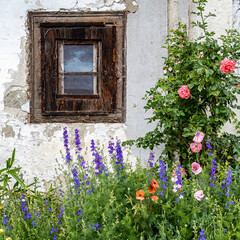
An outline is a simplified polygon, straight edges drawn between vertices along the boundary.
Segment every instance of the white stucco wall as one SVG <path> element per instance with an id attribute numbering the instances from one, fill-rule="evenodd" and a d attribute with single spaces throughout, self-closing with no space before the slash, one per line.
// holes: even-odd
<path id="1" fill-rule="evenodd" d="M 148 116 L 143 108 L 145 103 L 142 99 L 146 91 L 154 85 L 156 81 L 162 74 L 163 61 L 162 57 L 167 55 L 166 50 L 161 48 L 164 43 L 166 35 L 171 27 L 175 27 L 177 22 L 181 21 L 188 24 L 190 34 L 194 36 L 199 35 L 190 26 L 189 12 L 192 6 L 189 0 L 91 0 L 0 0 L 0 7 L 0 105 L 0 167 L 2 167 L 14 148 L 16 148 L 16 165 L 20 165 L 25 172 L 25 178 L 30 182 L 36 176 L 46 183 L 52 179 L 55 173 L 55 158 L 61 159 L 60 149 L 64 152 L 62 133 L 63 127 L 67 126 L 71 140 L 70 144 L 74 147 L 74 128 L 79 129 L 83 146 L 89 146 L 91 139 L 100 140 L 101 144 L 108 143 L 109 137 L 117 137 L 122 140 L 133 139 L 142 136 L 154 126 L 147 125 L 144 118 Z M 28 71 L 28 45 L 27 12 L 35 10 L 42 11 L 120 11 L 125 10 L 129 12 L 127 24 L 127 108 L 126 123 L 112 124 L 85 124 L 81 123 L 69 124 L 29 124 L 29 86 L 27 81 Z M 232 20 L 232 0 L 209 0 L 208 10 L 218 15 L 216 19 L 212 18 L 209 27 L 219 35 L 223 33 L 225 28 L 231 28 Z M 139 149 L 133 149 L 133 154 L 145 160 L 150 152 Z M 131 156 L 132 162 L 135 157 Z"/>
<path id="2" fill-rule="evenodd" d="M 0 36 L 0 77 L 1 81 L 0 96 L 0 167 L 4 166 L 6 159 L 11 156 L 12 149 L 16 147 L 16 162 L 15 166 L 20 165 L 24 173 L 24 177 L 29 182 L 36 176 L 45 183 L 49 182 L 55 174 L 56 158 L 61 159 L 60 151 L 64 151 L 62 134 L 63 127 L 67 126 L 70 138 L 71 147 L 74 147 L 74 132 L 75 128 L 80 130 L 82 145 L 89 147 L 91 139 L 100 140 L 101 144 L 107 144 L 110 136 L 123 140 L 140 136 L 146 132 L 148 127 L 143 120 L 145 116 L 143 107 L 144 103 L 141 99 L 144 95 L 146 90 L 152 86 L 161 73 L 162 63 L 161 56 L 164 54 L 161 48 L 166 32 L 166 16 L 167 16 L 165 0 L 153 0 L 150 5 L 148 0 L 139 0 L 138 3 L 133 0 L 84 0 L 80 1 L 74 0 L 2 0 L 0 3 L 0 30 L 2 34 Z M 81 123 L 71 124 L 30 124 L 29 119 L 29 86 L 27 81 L 28 77 L 28 42 L 27 19 L 27 12 L 36 10 L 41 11 L 120 11 L 125 10 L 129 12 L 127 26 L 127 46 L 128 50 L 127 63 L 127 123 L 111 124 L 85 124 Z M 135 153 L 142 153 L 138 149 Z M 134 160 L 133 156 L 129 158 Z"/>

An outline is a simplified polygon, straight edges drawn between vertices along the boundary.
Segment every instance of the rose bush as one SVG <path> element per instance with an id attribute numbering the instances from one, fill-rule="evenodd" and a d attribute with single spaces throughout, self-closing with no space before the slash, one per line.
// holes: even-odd
<path id="1" fill-rule="evenodd" d="M 202 31 L 201 37 L 191 40 L 188 37 L 185 25 L 179 24 L 178 29 L 171 31 L 166 40 L 166 47 L 168 51 L 168 57 L 164 57 L 165 61 L 164 68 L 164 76 L 159 79 L 154 87 L 149 90 L 145 96 L 146 104 L 145 109 L 153 114 L 147 119 L 149 124 L 155 123 L 155 127 L 153 131 L 148 132 L 144 137 L 140 137 L 136 140 L 127 141 L 126 143 L 130 145 L 135 144 L 140 147 L 153 149 L 162 144 L 165 146 L 162 154 L 167 157 L 169 163 L 178 158 L 184 168 L 189 161 L 195 161 L 197 153 L 199 156 L 199 163 L 205 163 L 208 156 L 200 155 L 200 151 L 204 150 L 206 142 L 213 141 L 212 146 L 223 163 L 227 160 L 236 165 L 236 161 L 240 156 L 240 139 L 239 135 L 221 131 L 224 124 L 229 121 L 235 124 L 236 128 L 236 133 L 238 133 L 240 124 L 236 117 L 235 110 L 240 108 L 237 102 L 237 98 L 236 94 L 240 94 L 240 90 L 237 86 L 238 82 L 238 77 L 234 75 L 234 70 L 236 63 L 240 57 L 240 34 L 236 31 L 228 30 L 226 34 L 215 40 L 214 32 L 208 32 L 207 18 L 213 17 L 213 14 L 203 15 L 207 0 L 194 0 L 197 11 L 192 13 L 200 17 L 199 21 L 192 24 L 196 27 L 199 27 Z M 200 136 L 195 136 L 196 131 L 200 133 Z M 201 133 L 208 134 L 205 138 Z M 189 151 L 190 143 L 192 151 Z"/>

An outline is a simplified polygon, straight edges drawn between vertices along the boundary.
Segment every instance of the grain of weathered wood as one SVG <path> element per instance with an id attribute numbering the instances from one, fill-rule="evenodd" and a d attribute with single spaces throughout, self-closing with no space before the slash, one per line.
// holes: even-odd
<path id="1" fill-rule="evenodd" d="M 30 121 L 35 123 L 42 122 L 121 122 L 125 121 L 125 103 L 126 99 L 125 94 L 125 56 L 126 52 L 125 47 L 125 35 L 126 15 L 123 13 L 94 13 L 90 14 L 82 13 L 55 13 L 33 12 L 29 14 L 30 45 L 32 49 L 30 56 L 31 64 L 31 108 Z M 98 42 L 98 66 L 97 73 L 98 77 L 97 88 L 98 90 L 96 95 L 82 95 L 78 96 L 72 95 L 61 95 L 57 94 L 58 84 L 58 60 L 57 41 L 61 40 L 72 41 L 89 41 L 93 40 Z"/>

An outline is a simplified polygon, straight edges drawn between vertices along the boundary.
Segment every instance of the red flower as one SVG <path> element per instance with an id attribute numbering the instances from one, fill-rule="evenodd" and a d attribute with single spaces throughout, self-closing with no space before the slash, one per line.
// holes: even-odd
<path id="1" fill-rule="evenodd" d="M 230 72 L 233 72 L 235 68 L 236 62 L 234 60 L 228 59 L 223 59 L 225 60 L 221 61 L 221 65 L 220 70 L 221 71 L 226 74 Z"/>
<path id="2" fill-rule="evenodd" d="M 183 99 L 189 99 L 191 95 L 190 92 L 190 90 L 189 90 L 187 85 L 185 85 L 181 86 L 181 87 L 178 91 L 179 96 Z"/>
<path id="3" fill-rule="evenodd" d="M 158 196 L 152 196 L 150 197 L 154 200 L 158 200 Z"/>
<path id="4" fill-rule="evenodd" d="M 150 184 L 148 189 L 149 193 L 154 193 L 156 189 L 155 189 L 154 185 Z"/>
<path id="5" fill-rule="evenodd" d="M 156 190 L 159 186 L 156 180 L 154 179 L 152 179 L 152 185 L 153 185 Z"/>
<path id="6" fill-rule="evenodd" d="M 145 193 L 144 192 L 143 190 L 140 190 L 136 192 L 136 199 L 139 200 L 143 200 L 144 198 Z"/>

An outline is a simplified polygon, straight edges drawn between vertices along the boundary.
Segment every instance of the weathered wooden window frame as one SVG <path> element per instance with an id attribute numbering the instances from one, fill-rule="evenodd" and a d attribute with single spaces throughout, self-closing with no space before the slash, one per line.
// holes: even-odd
<path id="1" fill-rule="evenodd" d="M 30 62 L 30 72 L 29 76 L 30 88 L 30 122 L 34 123 L 49 122 L 62 122 L 66 123 L 73 122 L 108 122 L 112 123 L 119 122 L 125 122 L 126 106 L 126 92 L 125 88 L 126 78 L 126 66 L 125 62 L 126 56 L 126 15 L 124 12 L 104 13 L 97 13 L 37 12 L 29 12 L 29 18 Z M 97 41 L 102 48 L 101 51 L 102 57 L 99 64 L 101 69 L 98 69 L 98 81 L 97 86 L 98 90 L 98 94 L 90 95 L 79 95 L 75 96 L 58 94 L 58 82 L 57 78 L 58 67 L 53 52 L 48 53 L 48 47 L 53 48 L 59 40 L 74 41 Z M 84 28 L 89 36 L 82 39 L 78 39 L 78 35 Z"/>

